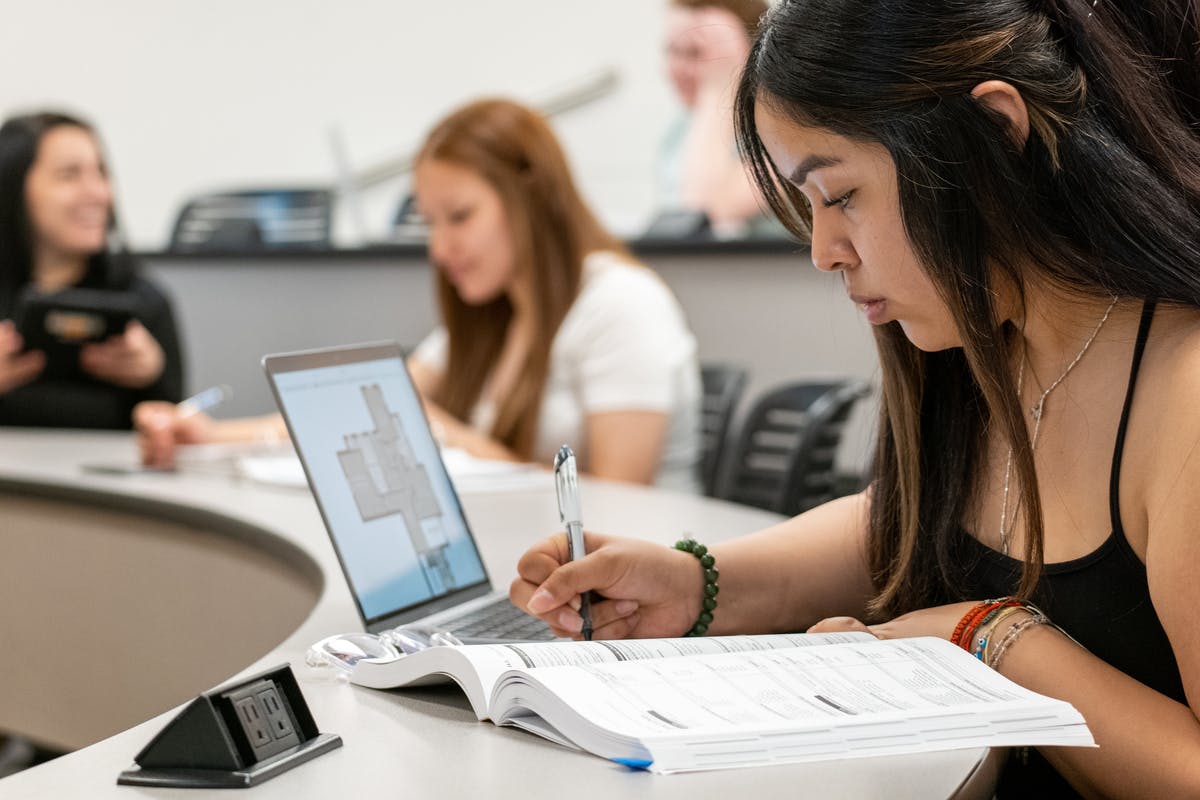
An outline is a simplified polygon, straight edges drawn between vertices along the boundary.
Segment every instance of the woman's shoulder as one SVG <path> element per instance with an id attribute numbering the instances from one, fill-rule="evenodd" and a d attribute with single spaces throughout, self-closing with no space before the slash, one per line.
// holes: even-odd
<path id="1" fill-rule="evenodd" d="M 623 254 L 611 251 L 595 251 L 584 259 L 584 275 L 579 300 L 586 301 L 591 298 L 619 298 L 636 303 L 641 299 L 647 298 L 659 302 L 666 300 L 674 301 L 670 290 L 658 275 L 650 268 Z"/>
<path id="2" fill-rule="evenodd" d="M 1147 569 L 1159 574 L 1176 558 L 1171 553 L 1193 552 L 1195 514 L 1200 513 L 1200 503 L 1193 488 L 1200 482 L 1200 414 L 1195 403 L 1200 394 L 1200 309 L 1160 306 L 1156 312 L 1134 398 L 1136 410 L 1132 419 L 1126 454 L 1129 468 L 1123 470 L 1140 496 L 1141 515 L 1133 515 L 1133 530 L 1126 529 L 1133 543 L 1139 524 L 1145 527 Z M 1151 558 L 1152 550 L 1160 555 Z"/>
<path id="3" fill-rule="evenodd" d="M 671 291 L 654 271 L 618 253 L 602 251 L 590 254 L 585 260 L 583 285 L 560 329 L 560 335 L 572 341 L 587 342 L 589 347 L 598 347 L 614 338 L 656 338 L 690 336 L 683 312 Z"/>
<path id="4" fill-rule="evenodd" d="M 1194 400 L 1200 387 L 1200 309 L 1165 307 L 1156 312 L 1155 326 L 1161 325 L 1161 331 L 1156 338 L 1159 344 L 1158 353 L 1160 377 L 1159 388 L 1168 397 L 1177 396 Z"/>
<path id="5" fill-rule="evenodd" d="M 1156 455 L 1152 461 L 1165 469 L 1171 470 L 1168 454 L 1186 442 L 1188 448 L 1200 440 L 1200 415 L 1196 408 L 1196 398 L 1200 396 L 1200 309 L 1161 307 L 1156 313 L 1142 373 L 1138 380 L 1139 393 L 1150 406 L 1148 416 L 1154 420 L 1152 450 Z M 1142 393 L 1142 383 L 1149 384 L 1147 392 Z"/>

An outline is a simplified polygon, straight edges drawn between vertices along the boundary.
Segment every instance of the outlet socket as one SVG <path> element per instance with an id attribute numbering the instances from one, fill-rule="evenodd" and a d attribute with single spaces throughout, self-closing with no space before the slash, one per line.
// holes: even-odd
<path id="1" fill-rule="evenodd" d="M 234 709 L 240 729 L 244 735 L 251 762 L 261 761 L 300 743 L 296 724 L 279 688 L 270 678 L 259 680 L 226 693 L 224 697 Z"/>
<path id="2" fill-rule="evenodd" d="M 293 722 L 290 708 L 288 708 L 286 699 L 273 684 L 271 688 L 263 689 L 257 693 L 257 698 L 266 712 L 268 727 L 273 738 L 279 740 L 296 738 L 296 728 Z"/>

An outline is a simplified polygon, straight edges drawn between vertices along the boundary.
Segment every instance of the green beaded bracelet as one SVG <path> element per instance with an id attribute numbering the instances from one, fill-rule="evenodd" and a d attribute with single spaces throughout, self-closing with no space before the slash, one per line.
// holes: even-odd
<path id="1" fill-rule="evenodd" d="M 693 539 L 688 538 L 675 542 L 674 549 L 690 553 L 698 559 L 704 572 L 704 594 L 702 602 L 702 610 L 697 620 L 691 628 L 683 636 L 688 637 L 705 635 L 713 618 L 713 613 L 717 605 L 718 584 L 719 572 L 715 566 L 715 557 L 709 553 L 706 546 L 698 543 Z"/>

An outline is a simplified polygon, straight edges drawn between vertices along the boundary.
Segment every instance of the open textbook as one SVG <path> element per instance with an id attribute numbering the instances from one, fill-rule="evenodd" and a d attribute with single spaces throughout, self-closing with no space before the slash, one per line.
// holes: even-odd
<path id="1" fill-rule="evenodd" d="M 353 683 L 378 689 L 454 681 L 462 687 L 479 719 L 526 729 L 551 740 L 628 765 L 662 773 L 974 747 L 1095 744 L 1082 717 L 1070 704 L 1024 690 L 950 642 L 932 637 L 881 641 L 863 632 L 437 647 L 389 661 L 359 661 L 351 677 Z"/>

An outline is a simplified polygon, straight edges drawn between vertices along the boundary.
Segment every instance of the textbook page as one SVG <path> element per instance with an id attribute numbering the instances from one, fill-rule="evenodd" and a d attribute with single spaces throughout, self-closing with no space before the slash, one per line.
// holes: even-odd
<path id="1" fill-rule="evenodd" d="M 500 676 L 511 670 L 588 665 L 629 661 L 812 646 L 874 639 L 867 633 L 848 632 L 821 634 L 794 634 L 573 642 L 516 643 L 451 647 L 436 647 L 390 660 L 364 659 L 356 664 L 350 679 L 354 684 L 381 689 L 421 685 L 452 680 L 462 686 L 479 720 L 490 719 L 489 699 Z"/>
<path id="2" fill-rule="evenodd" d="M 495 722 L 525 727 L 523 720 L 531 714 L 583 749 L 626 764 L 666 772 L 1005 745 L 1094 745 L 1083 718 L 1069 704 L 1031 692 L 999 675 L 960 648 L 937 638 L 862 641 L 828 646 L 510 672 L 499 683 L 492 701 Z"/>

